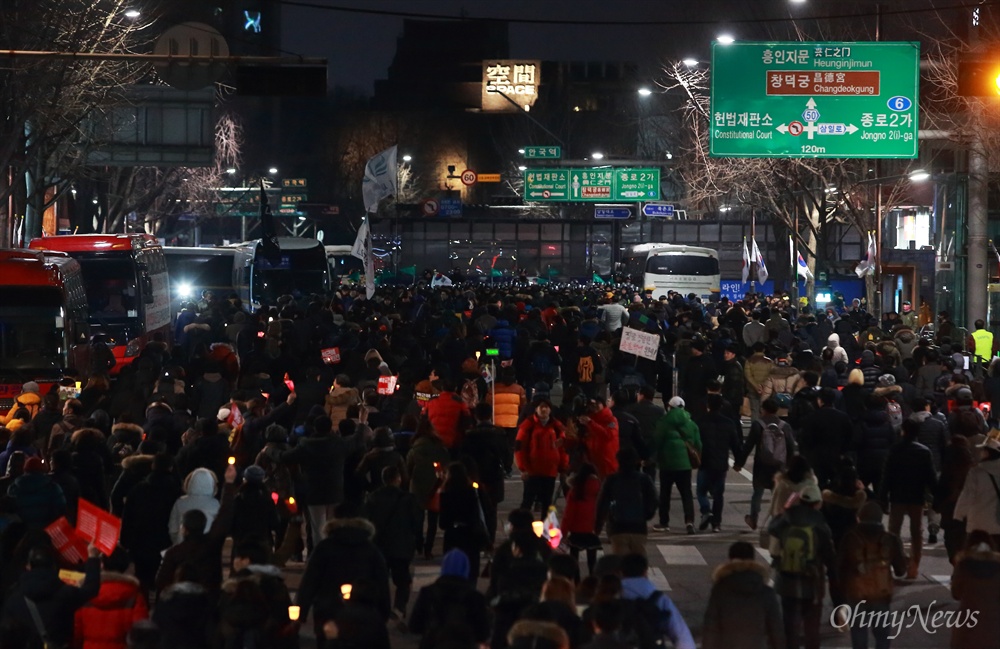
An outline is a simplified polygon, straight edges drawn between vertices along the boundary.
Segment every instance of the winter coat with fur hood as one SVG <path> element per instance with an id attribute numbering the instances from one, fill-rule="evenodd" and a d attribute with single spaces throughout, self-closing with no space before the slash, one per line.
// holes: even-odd
<path id="1" fill-rule="evenodd" d="M 782 614 L 778 598 L 770 584 L 769 568 L 753 559 L 745 560 L 731 560 L 717 567 L 713 573 L 713 585 L 705 614 L 703 628 L 703 649 L 779 649 L 785 646 L 785 640 Z"/>
<path id="2" fill-rule="evenodd" d="M 341 585 L 350 584 L 356 589 L 362 584 L 375 594 L 378 607 L 384 618 L 388 619 L 390 607 L 387 566 L 381 553 L 373 542 L 375 531 L 374 525 L 365 518 L 346 518 L 329 520 L 324 529 L 324 538 L 313 550 L 305 569 L 297 596 L 297 604 L 302 607 L 301 616 L 305 618 L 311 609 L 315 608 L 314 619 L 318 622 L 333 619 L 344 603 L 341 593 Z"/>
<path id="3" fill-rule="evenodd" d="M 1000 553 L 983 549 L 973 549 L 957 554 L 955 562 L 955 569 L 951 582 L 952 596 L 960 603 L 959 616 L 956 620 L 964 620 L 965 624 L 958 624 L 953 628 L 950 649 L 985 649 L 997 646 L 997 639 L 1000 635 L 1000 600 L 996 595 L 1000 588 Z M 976 615 L 976 622 L 974 626 L 969 616 Z"/>
<path id="4" fill-rule="evenodd" d="M 135 622 L 149 618 L 149 610 L 141 591 L 139 582 L 135 577 L 115 572 L 102 572 L 100 590 L 97 596 L 92 599 L 76 612 L 74 623 L 74 647 L 81 649 L 126 649 L 126 637 Z"/>

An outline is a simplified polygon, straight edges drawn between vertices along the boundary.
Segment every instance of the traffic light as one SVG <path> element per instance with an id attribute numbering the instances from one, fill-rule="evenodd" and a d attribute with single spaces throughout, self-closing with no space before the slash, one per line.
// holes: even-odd
<path id="1" fill-rule="evenodd" d="M 994 96 L 1000 96 L 1000 56 L 983 59 L 972 59 L 960 60 L 958 72 L 958 95 L 963 96 L 981 97 Z"/>

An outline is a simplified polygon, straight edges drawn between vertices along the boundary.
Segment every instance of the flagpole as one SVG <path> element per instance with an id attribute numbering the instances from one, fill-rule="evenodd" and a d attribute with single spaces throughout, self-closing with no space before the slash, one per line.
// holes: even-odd
<path id="1" fill-rule="evenodd" d="M 800 311 L 799 298 L 799 281 L 797 251 L 797 240 L 799 224 L 799 210 L 797 204 L 795 210 L 793 230 L 790 236 L 791 243 L 792 281 L 792 306 L 793 310 L 797 315 Z"/>
<path id="2" fill-rule="evenodd" d="M 755 296 L 755 273 L 757 264 L 756 259 L 756 255 L 751 250 L 749 270 L 750 268 L 750 294 Z M 751 244 L 756 250 L 755 233 L 755 213 L 752 208 L 751 213 Z"/>

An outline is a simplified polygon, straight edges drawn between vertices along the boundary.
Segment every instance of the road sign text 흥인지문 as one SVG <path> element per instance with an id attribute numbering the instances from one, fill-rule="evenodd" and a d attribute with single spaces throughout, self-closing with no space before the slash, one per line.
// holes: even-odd
<path id="1" fill-rule="evenodd" d="M 727 45 L 714 43 L 712 56 L 710 154 L 718 157 L 913 158 L 917 156 L 919 65 L 919 42 L 738 42 Z"/>
<path id="2" fill-rule="evenodd" d="M 657 200 L 660 196 L 660 170 L 653 168 L 615 168 L 607 167 L 592 169 L 581 168 L 565 169 L 547 169 L 543 168 L 529 169 L 524 172 L 525 185 L 523 198 L 527 201 L 571 202 L 599 202 Z"/>

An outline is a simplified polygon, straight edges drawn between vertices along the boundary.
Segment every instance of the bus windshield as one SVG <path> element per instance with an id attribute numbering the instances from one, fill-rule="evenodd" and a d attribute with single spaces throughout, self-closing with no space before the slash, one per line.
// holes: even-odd
<path id="1" fill-rule="evenodd" d="M 328 275 L 328 269 L 325 251 L 320 245 L 312 249 L 283 251 L 279 262 L 273 264 L 262 255 L 257 255 L 255 274 L 257 293 L 264 301 L 273 302 L 282 295 L 288 294 L 299 297 L 313 293 L 324 293 L 327 289 L 326 283 Z"/>
<path id="2" fill-rule="evenodd" d="M 714 258 L 705 256 L 696 256 L 688 254 L 665 254 L 649 256 L 645 271 L 651 274 L 672 275 L 714 276 L 720 273 L 718 260 Z"/>
<path id="3" fill-rule="evenodd" d="M 0 370 L 15 371 L 29 377 L 57 376 L 64 367 L 66 350 L 62 327 L 64 314 L 61 307 L 61 294 L 59 288 L 23 287 L 0 287 Z"/>
<path id="4" fill-rule="evenodd" d="M 96 255 L 78 255 L 77 259 L 81 265 L 90 314 L 92 323 L 107 325 L 112 322 L 138 318 L 139 312 L 135 265 L 130 258 L 122 256 Z"/>

